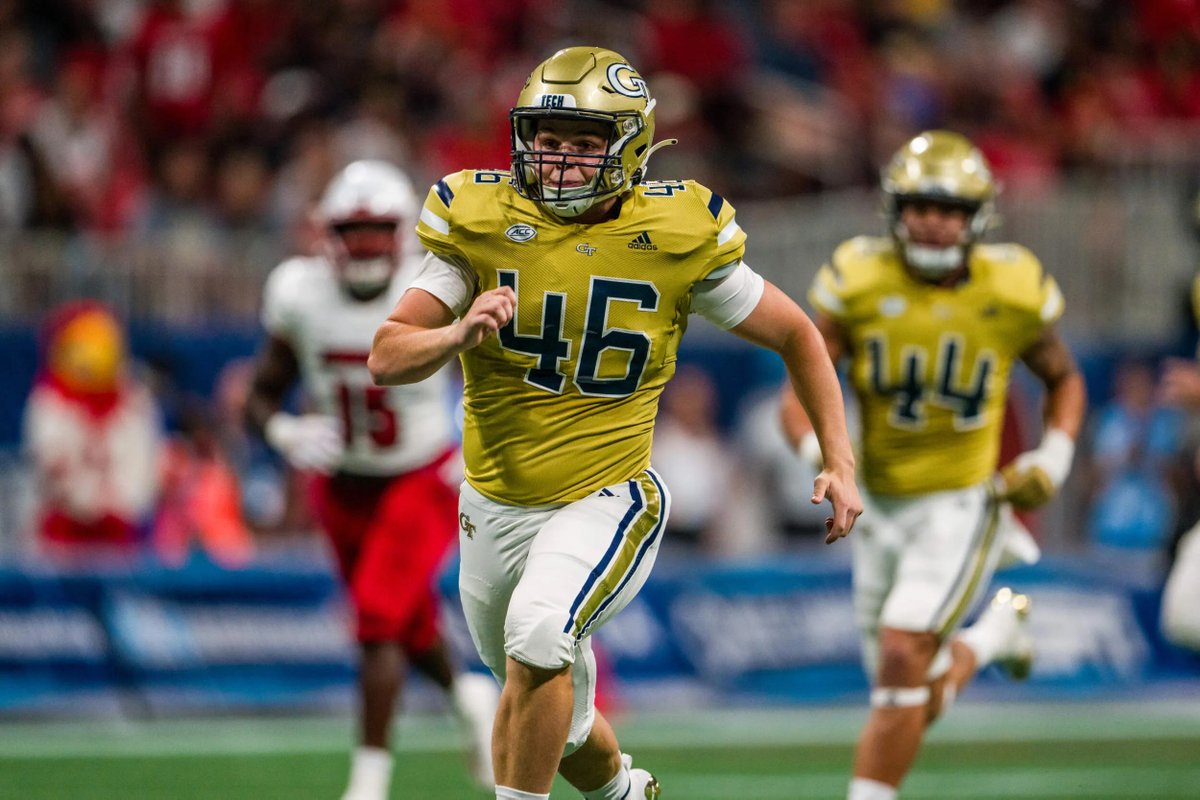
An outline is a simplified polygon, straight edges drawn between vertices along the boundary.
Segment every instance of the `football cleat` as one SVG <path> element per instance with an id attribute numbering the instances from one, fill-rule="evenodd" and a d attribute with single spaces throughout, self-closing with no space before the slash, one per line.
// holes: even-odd
<path id="1" fill-rule="evenodd" d="M 1031 600 L 1027 595 L 1015 593 L 1008 587 L 1002 587 L 996 594 L 984 615 L 993 618 L 1000 629 L 1002 646 L 997 652 L 995 661 L 1012 679 L 1020 681 L 1027 680 L 1032 671 L 1033 653 L 1033 640 L 1027 629 L 1027 622 L 1031 607 Z"/>
<path id="2" fill-rule="evenodd" d="M 630 789 L 627 797 L 631 800 L 660 800 L 661 785 L 652 773 L 640 768 L 632 768 L 632 758 L 627 754 L 622 754 L 621 759 L 630 775 Z"/>

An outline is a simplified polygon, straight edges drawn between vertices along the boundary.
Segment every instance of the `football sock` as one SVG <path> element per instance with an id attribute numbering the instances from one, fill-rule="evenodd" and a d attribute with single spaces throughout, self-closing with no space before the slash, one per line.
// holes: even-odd
<path id="1" fill-rule="evenodd" d="M 609 782 L 602 787 L 588 792 L 583 792 L 584 800 L 624 800 L 631 788 L 631 781 L 629 771 L 623 763 L 617 775 Z"/>
<path id="2" fill-rule="evenodd" d="M 496 786 L 496 800 L 549 800 L 550 795 L 537 793 L 526 792 L 502 786 Z"/>
<path id="3" fill-rule="evenodd" d="M 353 752 L 349 783 L 345 795 L 347 797 L 387 797 L 394 759 L 388 749 L 360 746 Z"/>
<path id="4" fill-rule="evenodd" d="M 897 788 L 871 779 L 856 777 L 850 783 L 847 800 L 894 800 L 897 796 Z"/>

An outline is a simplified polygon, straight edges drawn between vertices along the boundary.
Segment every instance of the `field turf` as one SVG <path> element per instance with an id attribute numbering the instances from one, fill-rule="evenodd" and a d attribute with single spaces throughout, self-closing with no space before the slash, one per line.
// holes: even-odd
<path id="1" fill-rule="evenodd" d="M 167 720 L 148 722 L 0 722 L 0 797 L 24 800 L 139 800 L 143 798 L 247 800 L 336 800 L 343 786 L 348 755 L 349 719 L 280 718 Z M 962 704 L 934 730 L 902 795 L 905 800 L 963 800 L 1117 798 L 1192 800 L 1200 796 L 1200 700 L 1174 702 L 1085 704 Z M 625 715 L 616 723 L 626 749 L 661 778 L 664 800 L 771 800 L 844 797 L 852 747 L 865 712 L 858 708 L 822 708 Z M 397 800 L 486 800 L 490 795 L 470 788 L 455 748 L 456 734 L 448 719 L 430 716 L 405 719 L 398 730 L 396 771 L 392 795 Z M 560 782 L 551 797 L 570 798 L 579 796 Z"/>

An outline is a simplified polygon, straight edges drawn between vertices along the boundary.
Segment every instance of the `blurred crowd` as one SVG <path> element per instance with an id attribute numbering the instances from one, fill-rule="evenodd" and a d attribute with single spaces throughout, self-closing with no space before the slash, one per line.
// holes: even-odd
<path id="1" fill-rule="evenodd" d="M 880 159 L 917 129 L 949 126 L 974 137 L 1010 186 L 1051 183 L 1064 168 L 1140 158 L 1167 159 L 1188 149 L 1187 133 L 1200 115 L 1200 3 L 1195 0 L 804 0 L 608 0 L 312 0 L 10 0 L 0 3 L 0 229 L 48 227 L 102 234 L 166 235 L 180 244 L 263 233 L 284 235 L 301 248 L 307 239 L 305 210 L 336 169 L 354 158 L 379 157 L 395 161 L 425 183 L 463 167 L 506 167 L 508 160 L 507 111 L 530 67 L 558 45 L 603 41 L 637 63 L 658 95 L 660 136 L 677 136 L 682 143 L 656 157 L 655 175 L 694 177 L 735 199 L 781 196 L 873 181 Z"/>
<path id="2" fill-rule="evenodd" d="M 736 201 L 787 196 L 845 186 L 874 186 L 882 159 L 916 130 L 940 126 L 960 130 L 978 142 L 1008 189 L 1050 187 L 1068 170 L 1193 158 L 1200 113 L 1200 0 L 742 0 L 311 0 L 0 0 L 0 232 L 47 228 L 96 240 L 151 241 L 167 245 L 158 263 L 192 263 L 200 252 L 268 241 L 280 250 L 257 259 L 266 267 L 288 252 L 310 252 L 316 237 L 308 210 L 334 173 L 354 158 L 382 158 L 403 166 L 420 186 L 463 167 L 505 167 L 509 159 L 507 112 L 531 66 L 560 45 L 600 41 L 632 59 L 658 96 L 658 138 L 677 137 L 681 143 L 654 156 L 654 177 L 692 176 Z M 665 396 L 656 452 L 679 494 L 675 542 L 724 554 L 764 548 L 763 530 L 802 540 L 821 529 L 821 513 L 793 491 L 811 478 L 779 437 L 770 396 L 748 405 L 738 425 L 718 426 L 713 388 L 702 373 L 689 373 Z M 128 514 L 170 559 L 195 535 L 237 563 L 247 556 L 245 531 L 230 527 L 228 475 L 240 481 L 243 517 L 252 529 L 294 528 L 306 524 L 294 479 L 242 432 L 237 412 L 246 389 L 246 364 L 227 367 L 212 402 L 184 402 L 150 380 L 171 435 L 151 482 L 174 516 L 147 511 L 148 499 Z M 1150 368 L 1132 363 L 1118 371 L 1112 404 L 1097 412 L 1084 453 L 1093 453 L 1080 490 L 1100 507 L 1087 524 L 1090 538 L 1120 546 L 1129 530 L 1160 547 L 1179 515 L 1170 499 L 1183 439 L 1178 416 L 1155 409 Z M 53 404 L 75 390 L 43 370 L 38 385 Z M 116 405 L 98 415 L 86 399 L 83 419 L 108 419 Z M 94 520 L 121 515 L 99 505 L 85 513 Z M 1167 497 L 1156 510 L 1144 497 Z"/>

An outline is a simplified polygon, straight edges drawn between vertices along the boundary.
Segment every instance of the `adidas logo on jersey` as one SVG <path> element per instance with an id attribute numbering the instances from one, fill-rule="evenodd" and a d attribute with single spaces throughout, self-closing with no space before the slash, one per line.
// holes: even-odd
<path id="1" fill-rule="evenodd" d="M 644 231 L 627 244 L 628 249 L 650 251 L 655 251 L 659 248 L 650 240 L 649 233 Z"/>

